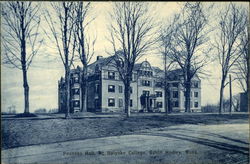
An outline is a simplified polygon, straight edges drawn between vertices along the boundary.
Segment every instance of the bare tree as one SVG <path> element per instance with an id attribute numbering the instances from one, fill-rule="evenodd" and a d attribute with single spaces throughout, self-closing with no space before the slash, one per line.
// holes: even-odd
<path id="1" fill-rule="evenodd" d="M 170 58 L 178 64 L 182 71 L 183 75 L 183 83 L 185 90 L 185 112 L 190 112 L 190 102 L 191 80 L 195 75 L 204 71 L 203 68 L 208 62 L 208 53 L 210 49 L 204 48 L 208 40 L 207 33 L 210 31 L 207 29 L 208 21 L 208 17 L 204 10 L 206 10 L 201 2 L 196 2 L 192 3 L 186 2 L 183 9 L 179 16 L 179 19 L 175 22 L 177 23 L 173 38 L 171 42 L 171 51 L 169 54 Z"/>
<path id="2" fill-rule="evenodd" d="M 244 92 L 248 92 L 249 86 L 249 37 L 248 28 L 247 23 L 248 25 L 249 19 L 248 12 L 244 11 L 245 17 L 244 22 L 245 20 L 245 25 L 239 37 L 239 43 L 237 47 L 238 47 L 238 52 L 240 55 L 239 59 L 237 60 L 234 68 L 232 69 L 235 75 L 236 75 L 237 81 L 241 88 Z"/>
<path id="3" fill-rule="evenodd" d="M 237 43 L 241 33 L 244 29 L 246 25 L 244 20 L 245 16 L 242 9 L 238 7 L 235 4 L 231 3 L 226 7 L 226 9 L 220 13 L 219 25 L 218 34 L 216 34 L 215 47 L 221 69 L 221 78 L 220 91 L 219 112 L 221 114 L 223 107 L 223 94 L 225 86 L 227 85 L 226 80 L 229 72 L 233 66 L 237 61 L 239 59 L 240 55 L 237 50 Z"/>
<path id="4" fill-rule="evenodd" d="M 54 2 L 50 4 L 55 12 L 53 16 L 47 9 L 45 19 L 51 32 L 55 42 L 59 55 L 64 66 L 65 72 L 66 100 L 66 108 L 65 117 L 67 118 L 69 117 L 70 107 L 70 69 L 73 64 L 75 53 L 76 43 L 74 30 L 75 26 L 75 14 L 74 10 L 75 6 L 74 2 Z M 49 34 L 48 37 L 52 40 Z"/>
<path id="5" fill-rule="evenodd" d="M 169 108 L 169 106 L 168 102 L 170 102 L 170 98 L 168 78 L 168 72 L 174 68 L 175 68 L 175 64 L 173 60 L 171 58 L 169 54 L 171 53 L 172 41 L 174 39 L 174 35 L 176 28 L 175 26 L 178 19 L 178 15 L 176 15 L 172 18 L 174 19 L 169 20 L 167 25 L 164 25 L 162 29 L 161 28 L 161 33 L 159 39 L 160 48 L 159 50 L 163 61 L 164 69 L 164 80 L 163 78 L 164 84 L 164 92 L 165 90 L 164 99 L 165 109 L 166 113 L 167 113 L 171 112 Z"/>
<path id="6" fill-rule="evenodd" d="M 234 95 L 232 101 L 233 99 L 233 103 L 232 103 L 234 111 L 237 112 L 241 111 L 240 110 L 240 94 L 236 94 L 238 95 Z"/>
<path id="7" fill-rule="evenodd" d="M 77 49 L 79 57 L 83 67 L 82 79 L 80 80 L 81 82 L 81 88 L 82 100 L 81 111 L 87 111 L 87 69 L 88 65 L 94 54 L 94 47 L 96 39 L 90 40 L 90 38 L 87 34 L 86 30 L 88 26 L 94 18 L 90 19 L 88 18 L 90 13 L 91 7 L 91 3 L 89 2 L 84 2 L 80 1 L 82 2 L 76 2 L 76 26 L 75 30 L 77 43 Z"/>
<path id="8" fill-rule="evenodd" d="M 113 9 L 113 13 L 110 14 L 111 18 L 110 29 L 110 41 L 113 47 L 114 52 L 118 71 L 121 78 L 124 84 L 125 110 L 128 118 L 130 115 L 130 104 L 129 106 L 130 98 L 130 86 L 132 79 L 132 74 L 135 62 L 146 53 L 155 42 L 155 36 L 153 30 L 155 26 L 153 23 L 153 19 L 148 11 L 149 10 L 148 3 L 143 2 L 115 2 Z M 118 50 L 121 50 L 120 53 L 118 53 Z"/>
<path id="9" fill-rule="evenodd" d="M 2 42 L 4 55 L 3 58 L 3 64 L 7 64 L 13 68 L 18 68 L 16 69 L 22 70 L 23 77 L 24 99 L 24 113 L 29 113 L 29 87 L 27 73 L 29 68 L 43 41 L 43 40 L 38 38 L 40 22 L 39 5 L 31 2 L 23 2 L 15 1 L 17 2 L 11 1 L 13 2 L 7 2 L 1 3 L 2 7 L 2 30 Z"/>

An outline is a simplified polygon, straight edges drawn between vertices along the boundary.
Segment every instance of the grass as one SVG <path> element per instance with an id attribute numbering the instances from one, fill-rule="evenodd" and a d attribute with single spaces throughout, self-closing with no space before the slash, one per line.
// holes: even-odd
<path id="1" fill-rule="evenodd" d="M 135 133 L 140 130 L 155 128 L 166 127 L 174 125 L 187 124 L 215 124 L 236 123 L 240 123 L 248 121 L 248 114 L 235 114 L 231 115 L 225 114 L 221 115 L 213 114 L 190 114 L 168 115 L 163 114 L 159 115 L 135 114 L 128 118 L 123 117 L 105 118 L 85 118 L 67 119 L 57 118 L 43 119 L 38 117 L 34 119 L 28 119 L 30 118 L 22 119 L 17 118 L 11 119 L 2 119 L 2 148 L 6 149 L 15 147 L 39 144 L 53 143 L 63 141 L 75 140 L 91 138 L 95 138 L 109 136 L 114 136 L 127 134 L 131 134 Z"/>

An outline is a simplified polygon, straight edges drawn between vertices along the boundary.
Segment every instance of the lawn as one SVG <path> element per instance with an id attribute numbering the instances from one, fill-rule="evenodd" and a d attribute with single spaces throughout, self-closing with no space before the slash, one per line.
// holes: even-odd
<path id="1" fill-rule="evenodd" d="M 67 119 L 53 117 L 47 118 L 42 118 L 38 117 L 34 118 L 27 118 L 23 119 L 19 118 L 2 118 L 2 148 L 6 149 L 9 148 L 38 144 L 53 143 L 63 141 L 75 140 L 91 138 L 95 138 L 109 136 L 114 136 L 128 134 L 133 134 L 141 130 L 155 128 L 166 127 L 174 125 L 187 124 L 217 124 L 240 123 L 246 123 L 248 120 L 248 114 L 235 114 L 231 115 L 227 114 L 220 115 L 214 114 L 175 114 L 167 115 L 163 114 L 155 115 L 142 114 L 138 113 L 136 114 L 132 114 L 132 117 L 128 118 L 120 117 L 99 118 L 95 117 L 89 118 L 81 118 Z"/>

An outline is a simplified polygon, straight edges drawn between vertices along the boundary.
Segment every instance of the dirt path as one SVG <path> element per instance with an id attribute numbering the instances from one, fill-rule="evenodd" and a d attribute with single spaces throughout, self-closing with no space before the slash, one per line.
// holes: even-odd
<path id="1" fill-rule="evenodd" d="M 83 140 L 63 142 L 52 144 L 48 144 L 22 147 L 4 150 L 2 150 L 2 163 L 67 163 L 65 162 L 72 163 L 178 163 L 182 164 L 189 163 L 230 163 L 234 164 L 239 163 L 248 163 L 249 145 L 249 124 L 228 124 L 226 125 L 181 125 L 141 131 L 136 134 Z"/>

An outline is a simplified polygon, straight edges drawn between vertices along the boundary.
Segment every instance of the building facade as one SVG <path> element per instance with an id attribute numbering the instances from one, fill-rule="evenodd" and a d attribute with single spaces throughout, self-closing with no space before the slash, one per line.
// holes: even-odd
<path id="1" fill-rule="evenodd" d="M 124 100 L 124 85 L 115 66 L 114 56 L 112 56 L 105 58 L 98 56 L 96 61 L 88 67 L 88 77 L 87 83 L 88 87 L 87 96 L 87 107 L 89 112 L 123 112 L 125 103 Z M 163 71 L 157 67 L 152 67 L 148 61 L 142 61 L 144 62 L 135 64 L 132 76 L 132 81 L 130 91 L 130 106 L 131 112 L 166 112 L 164 98 L 165 93 L 164 88 L 164 71 Z M 168 92 L 168 107 L 171 111 L 176 112 L 185 111 L 185 95 L 184 88 L 182 85 L 183 82 L 180 70 L 169 71 L 167 81 L 169 87 Z M 70 74 L 71 79 L 70 86 L 70 104 L 71 108 L 70 112 L 76 112 L 80 111 L 81 107 L 82 96 L 81 95 L 80 82 L 82 74 L 82 69 L 78 67 L 72 70 Z M 197 75 L 192 79 L 191 100 L 191 112 L 201 111 L 201 82 Z M 60 112 L 65 112 L 65 91 L 64 80 L 62 77 L 58 83 L 58 104 Z"/>

